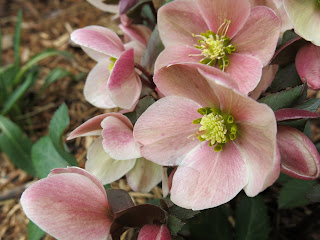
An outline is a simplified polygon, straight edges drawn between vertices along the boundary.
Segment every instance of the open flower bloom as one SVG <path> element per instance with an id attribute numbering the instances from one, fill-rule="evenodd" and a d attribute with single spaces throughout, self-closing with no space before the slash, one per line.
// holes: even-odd
<path id="1" fill-rule="evenodd" d="M 129 186 L 135 191 L 148 192 L 162 180 L 162 167 L 143 158 L 140 153 L 140 145 L 134 140 L 132 131 L 133 127 L 129 119 L 120 113 L 109 113 L 97 116 L 89 120 L 70 133 L 68 139 L 72 139 L 80 136 L 97 135 L 99 136 L 90 147 L 87 154 L 87 161 L 85 167 L 85 169 L 97 177 L 103 184 L 107 184 L 116 181 L 126 174 L 126 176 Z"/>
<path id="2" fill-rule="evenodd" d="M 286 174 L 292 177 L 296 178 L 305 179 L 309 180 L 318 178 L 320 175 L 320 156 L 315 146 L 311 141 L 305 134 L 298 130 L 292 127 L 287 126 L 278 124 L 277 141 L 280 154 L 281 158 L 281 171 Z M 287 120 L 293 120 L 307 118 L 319 118 L 319 114 L 304 110 L 298 109 L 281 109 L 277 111 L 276 110 L 275 114 L 277 121 L 280 122 Z"/>
<path id="3" fill-rule="evenodd" d="M 300 36 L 306 40 L 309 41 L 318 46 L 320 46 L 320 33 L 319 29 L 320 21 L 320 0 L 303 0 L 305 1 L 297 0 L 284 0 L 283 3 L 286 11 L 294 27 L 294 31 Z"/>
<path id="4" fill-rule="evenodd" d="M 223 72 L 217 69 L 208 73 L 197 69 L 194 64 L 180 64 L 160 69 L 155 80 L 156 85 L 166 97 L 159 100 L 148 108 L 137 121 L 134 128 L 134 136 L 138 142 L 142 144 L 141 155 L 158 164 L 166 166 L 178 166 L 172 180 L 171 199 L 175 204 L 185 208 L 197 210 L 214 207 L 229 201 L 243 189 L 248 196 L 255 196 L 275 181 L 279 174 L 280 169 L 276 141 L 276 123 L 273 111 L 268 106 L 259 103 L 229 87 L 229 80 L 225 79 Z"/>
<path id="5" fill-rule="evenodd" d="M 307 82 L 308 87 L 313 90 L 317 90 L 316 91 L 320 90 L 320 47 L 316 46 L 312 44 L 308 44 L 308 45 L 303 46 L 298 52 L 295 60 L 297 71 L 300 77 L 303 82 Z M 320 3 L 319 5 L 319 10 L 320 8 Z"/>
<path id="6" fill-rule="evenodd" d="M 113 220 L 112 212 L 110 208 L 105 190 L 103 186 L 98 179 L 88 172 L 80 168 L 73 167 L 62 169 L 54 169 L 47 178 L 41 179 L 32 185 L 22 194 L 21 201 L 22 208 L 27 216 L 42 229 L 57 239 L 74 239 L 85 240 L 89 239 L 102 240 L 106 239 L 109 235 L 111 224 Z"/>
<path id="7" fill-rule="evenodd" d="M 117 34 L 110 30 L 99 26 L 89 26 L 84 28 L 75 30 L 71 35 L 71 40 L 80 45 L 83 50 L 93 59 L 97 61 L 97 65 L 89 72 L 84 88 L 84 95 L 87 101 L 97 107 L 107 109 L 109 108 L 120 107 L 124 109 L 131 109 L 137 102 L 141 92 L 141 82 L 139 76 L 135 71 L 134 62 L 140 62 L 143 51 L 145 47 L 139 42 L 133 41 L 126 44 L 123 44 Z"/>
<path id="8" fill-rule="evenodd" d="M 160 36 L 165 46 L 164 50 L 157 59 L 155 66 L 155 71 L 165 66 L 176 63 L 197 63 L 205 65 L 210 69 L 216 67 L 228 73 L 238 82 L 240 91 L 245 94 L 253 90 L 257 85 L 261 76 L 262 67 L 267 65 L 274 53 L 280 33 L 280 20 L 272 10 L 264 6 L 253 7 L 252 9 L 248 0 L 217 0 L 213 1 L 201 0 L 195 0 L 191 1 L 183 0 L 176 0 L 161 7 L 158 13 L 158 25 Z"/>

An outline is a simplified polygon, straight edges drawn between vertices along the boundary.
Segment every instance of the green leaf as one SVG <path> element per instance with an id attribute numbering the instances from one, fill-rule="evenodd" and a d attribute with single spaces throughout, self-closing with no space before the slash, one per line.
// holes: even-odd
<path id="1" fill-rule="evenodd" d="M 194 211 L 190 209 L 188 209 L 182 208 L 176 205 L 173 205 L 170 209 L 169 207 L 169 212 L 178 218 L 182 220 L 189 219 L 200 213 L 200 211 Z"/>
<path id="2" fill-rule="evenodd" d="M 137 120 L 147 108 L 155 102 L 155 101 L 151 96 L 147 96 L 139 100 L 139 101 L 136 107 L 136 111 L 123 114 L 128 117 L 133 124 L 137 121 Z"/>
<path id="3" fill-rule="evenodd" d="M 46 50 L 36 55 L 29 60 L 20 70 L 16 76 L 13 81 L 14 86 L 15 85 L 19 84 L 25 73 L 25 72 L 37 63 L 42 60 L 52 56 L 59 55 L 69 58 L 73 57 L 73 55 L 65 51 L 59 51 L 51 49 Z"/>
<path id="4" fill-rule="evenodd" d="M 64 144 L 62 137 L 65 130 L 69 125 L 70 120 L 69 119 L 68 111 L 67 107 L 65 103 L 63 103 L 55 113 L 50 122 L 49 129 L 49 135 L 53 144 L 54 145 L 57 152 L 66 160 L 72 165 L 76 166 L 78 165 L 76 160 L 74 156 L 68 152 L 66 151 L 66 147 Z"/>
<path id="5" fill-rule="evenodd" d="M 62 156 L 58 153 L 49 136 L 46 136 L 39 139 L 32 147 L 31 155 L 32 157 L 32 161 L 34 165 L 36 172 L 37 177 L 39 178 L 43 178 L 47 177 L 51 170 L 55 168 L 65 168 L 70 165 L 66 162 Z"/>
<path id="6" fill-rule="evenodd" d="M 292 40 L 300 36 L 298 35 L 292 30 L 287 30 L 284 34 L 282 39 L 281 46 L 282 46 Z"/>
<path id="7" fill-rule="evenodd" d="M 26 77 L 25 81 L 17 88 L 12 93 L 4 104 L 2 111 L 1 109 L 1 114 L 4 115 L 5 115 L 10 111 L 13 106 L 24 94 L 34 83 L 38 75 L 38 69 L 36 68 L 32 70 L 31 70 Z"/>
<path id="8" fill-rule="evenodd" d="M 54 69 L 47 75 L 47 76 L 43 85 L 42 88 L 43 89 L 47 88 L 49 85 L 57 81 L 62 78 L 67 76 L 72 75 L 70 72 L 64 69 L 58 67 Z"/>
<path id="9" fill-rule="evenodd" d="M 291 64 L 282 69 L 278 71 L 270 87 L 270 88 L 272 92 L 276 92 L 280 90 L 286 89 L 288 87 L 294 87 L 302 84 L 302 82 L 298 74 L 294 63 L 291 63 Z"/>
<path id="10" fill-rule="evenodd" d="M 310 111 L 315 112 L 319 109 L 320 103 L 320 99 L 315 98 L 313 99 L 309 99 L 301 104 L 294 107 L 296 108 Z"/>
<path id="11" fill-rule="evenodd" d="M 280 176 L 278 177 L 277 182 L 281 183 L 279 184 L 284 184 L 292 179 L 293 178 L 285 174 L 280 172 Z"/>
<path id="12" fill-rule="evenodd" d="M 22 14 L 22 10 L 20 9 L 18 13 L 17 21 L 15 31 L 13 43 L 14 42 L 13 48 L 14 46 L 14 64 L 15 66 L 19 66 L 20 64 L 20 49 L 21 31 Z"/>
<path id="13" fill-rule="evenodd" d="M 199 240 L 210 240 L 214 239 L 219 240 L 232 240 L 232 229 L 231 225 L 228 220 L 230 214 L 225 206 L 220 206 L 215 208 L 203 211 L 198 215 L 194 218 L 189 221 L 189 226 L 192 237 L 192 239 Z"/>
<path id="14" fill-rule="evenodd" d="M 291 106 L 300 100 L 301 99 L 299 97 L 303 96 L 305 86 L 301 85 L 294 88 L 269 95 L 259 100 L 259 102 L 267 104 L 271 109 L 275 111 L 279 109 L 289 107 Z"/>
<path id="15" fill-rule="evenodd" d="M 172 215 L 169 215 L 167 221 L 167 225 L 172 235 L 173 236 L 175 237 L 179 231 L 180 231 L 184 224 L 181 220 L 176 217 Z"/>
<path id="16" fill-rule="evenodd" d="M 270 224 L 269 217 L 267 213 L 267 209 L 261 196 L 258 196 L 254 198 L 250 198 L 246 196 L 243 196 L 238 205 L 236 211 L 236 224 L 235 228 L 236 232 L 236 240 L 255 240 L 257 239 L 262 240 L 267 240 L 270 230 Z"/>
<path id="17" fill-rule="evenodd" d="M 313 203 L 318 202 L 320 202 L 320 184 L 318 183 L 316 184 L 315 184 L 307 194 L 306 197 L 309 201 Z"/>
<path id="18" fill-rule="evenodd" d="M 0 69 L 2 65 L 2 30 L 0 25 Z"/>
<path id="19" fill-rule="evenodd" d="M 28 226 L 28 239 L 31 240 L 40 240 L 45 236 L 46 232 L 45 232 L 41 229 L 34 223 L 30 220 Z"/>
<path id="20" fill-rule="evenodd" d="M 110 184 L 106 184 L 105 186 L 104 184 L 104 188 L 107 192 L 108 189 L 111 189 L 111 185 Z"/>
<path id="21" fill-rule="evenodd" d="M 0 115 L 0 133 L 1 131 L 0 140 L 0 147 L 3 152 L 9 157 L 12 163 L 21 169 L 34 176 L 35 172 L 33 168 L 30 154 L 31 152 L 32 143 L 26 136 L 18 126 L 13 122 L 3 116 Z"/>
<path id="22" fill-rule="evenodd" d="M 280 191 L 279 199 L 278 200 L 279 208 L 290 208 L 307 205 L 310 202 L 305 198 L 306 194 L 311 190 L 316 181 L 303 180 L 297 179 L 291 179 L 291 180 L 284 184 L 281 190 Z"/>
<path id="23" fill-rule="evenodd" d="M 147 49 L 144 52 L 144 54 L 142 58 L 142 66 L 145 67 L 148 72 L 153 72 L 154 70 L 154 65 L 155 61 L 160 53 L 164 48 L 164 46 L 159 35 L 159 32 L 157 27 L 155 27 L 155 28 L 151 35 L 147 45 Z"/>

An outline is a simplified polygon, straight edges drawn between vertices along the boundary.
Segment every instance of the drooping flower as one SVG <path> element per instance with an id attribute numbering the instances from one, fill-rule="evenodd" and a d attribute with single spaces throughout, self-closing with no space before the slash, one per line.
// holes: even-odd
<path id="1" fill-rule="evenodd" d="M 84 88 L 84 95 L 87 101 L 93 105 L 103 109 L 113 108 L 117 106 L 126 109 L 131 109 L 137 102 L 141 92 L 141 82 L 139 76 L 135 70 L 134 63 L 140 61 L 145 46 L 138 42 L 134 41 L 124 44 L 121 41 L 117 34 L 110 30 L 99 26 L 89 26 L 84 28 L 75 30 L 71 35 L 71 40 L 80 45 L 83 50 L 93 59 L 97 61 L 97 65 L 89 72 Z"/>
<path id="2" fill-rule="evenodd" d="M 300 77 L 303 82 L 307 82 L 308 87 L 313 90 L 317 90 L 316 91 L 320 90 L 320 47 L 316 46 L 312 44 L 308 44 L 299 49 L 299 50 L 296 56 L 295 60 L 297 71 Z M 319 10 L 320 8 L 320 3 L 319 5 Z"/>
<path id="3" fill-rule="evenodd" d="M 171 199 L 174 203 L 182 207 L 196 210 L 214 207 L 229 201 L 243 188 L 248 196 L 256 195 L 274 182 L 279 174 L 279 157 L 276 144 L 276 123 L 273 111 L 268 106 L 256 102 L 250 98 L 241 94 L 238 90 L 229 87 L 230 79 L 226 79 L 220 70 L 216 69 L 207 73 L 202 70 L 198 70 L 194 64 L 179 64 L 160 69 L 155 79 L 156 84 L 165 97 L 159 100 L 148 108 L 137 121 L 134 128 L 134 136 L 138 142 L 142 144 L 141 154 L 155 163 L 166 166 L 178 166 L 172 180 Z"/>
<path id="4" fill-rule="evenodd" d="M 320 46 L 320 33 L 319 29 L 320 21 L 320 0 L 307 0 L 303 1 L 299 0 L 284 0 L 283 3 L 286 11 L 294 27 L 294 31 L 300 36 L 306 40 L 309 41 L 318 46 Z"/>
<path id="5" fill-rule="evenodd" d="M 80 136 L 97 135 L 99 136 L 90 147 L 87 154 L 87 161 L 85 167 L 85 169 L 97 177 L 104 185 L 115 181 L 126 175 L 129 186 L 135 191 L 148 192 L 162 180 L 162 167 L 143 158 L 140 153 L 140 145 L 134 140 L 132 131 L 133 127 L 129 119 L 120 113 L 107 113 L 95 117 L 89 120 L 71 132 L 68 138 L 69 140 Z"/>
<path id="6" fill-rule="evenodd" d="M 275 112 L 275 114 L 278 124 L 277 141 L 281 158 L 281 171 L 286 174 L 294 178 L 307 179 L 307 180 L 319 178 L 320 174 L 320 156 L 315 146 L 311 141 L 305 134 L 298 130 L 292 127 L 281 125 L 281 122 L 288 120 L 293 120 L 311 118 L 319 118 L 319 114 L 304 110 L 298 109 L 281 109 Z"/>
<path id="7" fill-rule="evenodd" d="M 74 167 L 63 169 L 54 169 L 47 178 L 41 179 L 32 185 L 22 194 L 21 201 L 22 208 L 27 216 L 42 229 L 57 239 L 77 239 L 82 240 L 93 239 L 100 240 L 107 239 L 113 219 L 113 215 L 111 210 L 109 204 L 105 190 L 103 186 L 98 179 L 88 172 L 80 168 Z"/>
<path id="8" fill-rule="evenodd" d="M 218 0 L 214 1 L 198 0 L 191 1 L 181 0 L 176 0 L 165 5 L 160 8 L 158 14 L 158 24 L 160 36 L 165 46 L 164 50 L 159 56 L 155 64 L 156 71 L 161 68 L 176 63 L 196 63 L 206 65 L 210 69 L 214 66 L 223 70 L 229 74 L 238 82 L 241 92 L 246 94 L 254 89 L 257 85 L 261 76 L 262 67 L 267 65 L 275 50 L 280 32 L 280 20 L 272 10 L 266 7 L 262 6 L 251 8 L 248 0 Z"/>
<path id="9" fill-rule="evenodd" d="M 152 240 L 150 239 L 159 240 L 171 240 L 172 238 L 169 230 L 166 225 L 148 224 L 149 225 L 144 225 L 141 229 L 138 236 L 137 240 Z"/>

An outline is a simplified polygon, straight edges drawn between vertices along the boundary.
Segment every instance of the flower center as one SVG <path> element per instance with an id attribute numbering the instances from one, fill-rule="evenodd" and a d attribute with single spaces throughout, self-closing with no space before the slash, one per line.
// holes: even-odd
<path id="1" fill-rule="evenodd" d="M 197 111 L 204 116 L 193 121 L 193 124 L 200 124 L 199 130 L 196 134 L 197 138 L 201 141 L 209 141 L 208 146 L 213 146 L 215 145 L 214 149 L 217 153 L 222 150 L 224 144 L 231 140 L 234 140 L 237 136 L 237 126 L 232 115 L 228 114 L 223 114 L 220 109 L 208 108 L 201 108 Z"/>
<path id="2" fill-rule="evenodd" d="M 113 57 L 111 57 L 110 60 L 111 61 L 108 67 L 109 72 L 110 74 L 114 66 L 117 59 Z"/>
<path id="3" fill-rule="evenodd" d="M 199 35 L 192 34 L 193 37 L 199 37 L 202 39 L 198 40 L 198 45 L 194 45 L 195 48 L 201 50 L 201 54 L 191 54 L 188 56 L 202 56 L 204 57 L 198 62 L 212 66 L 213 66 L 217 63 L 219 65 L 220 69 L 224 71 L 226 67 L 227 67 L 229 63 L 229 59 L 228 55 L 235 51 L 235 45 L 229 44 L 230 40 L 228 36 L 226 36 L 229 26 L 231 22 L 230 20 L 225 20 L 219 28 L 216 34 L 209 30 L 205 33 L 202 33 Z"/>

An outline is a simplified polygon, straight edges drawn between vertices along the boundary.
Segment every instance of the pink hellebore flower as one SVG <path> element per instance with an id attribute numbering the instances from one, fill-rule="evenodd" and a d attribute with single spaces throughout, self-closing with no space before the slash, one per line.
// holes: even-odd
<path id="1" fill-rule="evenodd" d="M 280 20 L 272 10 L 266 7 L 262 6 L 251 8 L 250 4 L 248 0 L 195 0 L 191 1 L 187 0 L 176 0 L 161 7 L 158 13 L 158 24 L 160 36 L 165 46 L 164 50 L 159 56 L 155 64 L 156 71 L 161 68 L 176 63 L 195 63 L 207 65 L 208 69 L 214 69 L 210 66 L 216 66 L 232 76 L 238 82 L 241 92 L 246 94 L 254 89 L 257 85 L 261 76 L 262 67 L 267 65 L 274 53 L 280 33 Z"/>
<path id="2" fill-rule="evenodd" d="M 316 46 L 312 44 L 308 44 L 308 45 L 303 46 L 297 53 L 295 61 L 297 70 L 300 77 L 303 82 L 307 82 L 308 87 L 313 90 L 317 90 L 316 91 L 320 90 L 320 47 Z M 319 32 L 320 30 L 320 24 L 319 26 Z M 320 3 L 319 5 L 319 10 L 320 8 Z"/>
<path id="3" fill-rule="evenodd" d="M 103 11 L 111 13 L 118 13 L 119 11 L 119 9 L 118 4 L 108 4 L 104 3 L 104 0 L 86 0 L 95 7 Z"/>
<path id="4" fill-rule="evenodd" d="M 318 46 L 320 46 L 320 33 L 319 29 L 320 23 L 320 0 L 303 0 L 305 1 L 297 0 L 283 0 L 284 7 L 294 27 L 294 31 L 300 36 L 306 40 L 309 41 Z"/>
<path id="5" fill-rule="evenodd" d="M 141 229 L 138 236 L 137 240 L 172 240 L 172 238 L 169 230 L 166 225 L 161 225 L 151 224 L 147 224 L 149 225 L 144 225 Z"/>
<path id="6" fill-rule="evenodd" d="M 134 140 L 132 131 L 133 127 L 129 119 L 120 113 L 107 113 L 95 117 L 89 120 L 71 132 L 68 138 L 69 140 L 81 136 L 96 135 L 100 135 L 89 148 L 87 155 L 87 161 L 85 167 L 85 169 L 97 177 L 103 184 L 107 184 L 116 181 L 126 174 L 126 176 L 129 186 L 135 191 L 148 192 L 162 180 L 162 167 L 143 158 L 140 153 L 140 145 Z"/>
<path id="7" fill-rule="evenodd" d="M 107 196 L 104 188 L 97 178 L 83 169 L 74 167 L 63 169 L 54 169 L 47 178 L 41 179 L 32 185 L 22 194 L 21 201 L 21 205 L 26 215 L 42 229 L 57 239 L 74 239 L 85 240 L 89 239 L 104 240 L 108 238 L 110 230 L 111 224 L 113 220 L 112 212 L 108 202 Z"/>
<path id="8" fill-rule="evenodd" d="M 286 174 L 294 178 L 307 179 L 307 180 L 319 178 L 320 174 L 320 156 L 315 146 L 307 136 L 295 128 L 278 124 L 277 140 L 278 146 L 281 158 L 281 171 Z M 275 114 L 277 121 L 280 122 L 287 120 L 293 120 L 307 118 L 319 118 L 319 114 L 304 110 L 298 109 L 281 109 L 277 111 L 276 110 Z"/>
<path id="9" fill-rule="evenodd" d="M 226 79 L 224 73 L 217 69 L 212 70 L 209 74 L 202 70 L 198 70 L 194 64 L 181 64 L 160 69 L 155 80 L 156 85 L 165 96 L 149 107 L 138 120 L 134 128 L 134 136 L 138 142 L 142 144 L 141 155 L 158 164 L 166 166 L 178 166 L 172 180 L 171 199 L 175 204 L 185 208 L 196 210 L 214 207 L 229 201 L 243 189 L 248 196 L 254 196 L 273 183 L 278 177 L 280 168 L 276 142 L 276 123 L 273 111 L 268 106 L 261 104 L 242 94 L 237 90 L 229 87 L 230 79 Z"/>
<path id="10" fill-rule="evenodd" d="M 137 102 L 141 92 L 141 80 L 135 70 L 134 63 L 140 61 L 145 46 L 135 41 L 125 44 L 123 44 L 117 34 L 110 30 L 99 26 L 89 26 L 84 28 L 75 30 L 71 35 L 71 40 L 80 45 L 85 52 L 93 59 L 99 63 L 89 72 L 84 88 L 84 95 L 87 101 L 97 107 L 107 109 L 117 107 L 117 106 L 124 109 L 131 109 Z"/>

